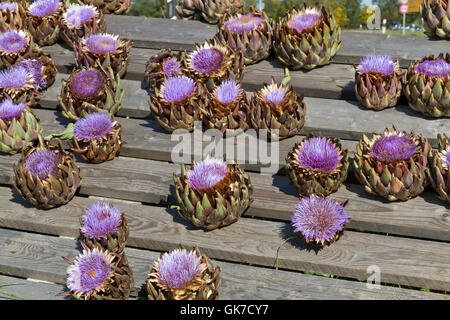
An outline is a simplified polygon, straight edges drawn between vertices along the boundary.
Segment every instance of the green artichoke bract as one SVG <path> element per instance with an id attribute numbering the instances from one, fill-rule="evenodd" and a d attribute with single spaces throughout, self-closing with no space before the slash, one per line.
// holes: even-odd
<path id="1" fill-rule="evenodd" d="M 445 54 L 441 53 L 436 59 L 433 55 L 424 58 L 411 64 L 404 76 L 404 93 L 408 101 L 409 106 L 414 110 L 422 113 L 430 117 L 450 117 L 450 53 Z"/>
<path id="2" fill-rule="evenodd" d="M 227 163 L 219 159 L 211 158 L 207 158 L 201 162 L 193 164 L 191 169 L 187 170 L 184 164 L 181 165 L 181 175 L 177 176 L 174 172 L 175 193 L 175 197 L 180 207 L 179 212 L 185 219 L 191 221 L 195 226 L 204 228 L 210 230 L 220 227 L 225 226 L 237 221 L 253 200 L 251 197 L 253 189 L 249 176 L 235 163 Z"/>
<path id="3" fill-rule="evenodd" d="M 7 153 L 14 154 L 21 151 L 26 148 L 32 146 L 37 139 L 39 134 L 43 131 L 39 124 L 39 120 L 34 115 L 29 108 L 26 103 L 20 103 L 16 104 L 10 99 L 6 99 L 0 103 L 0 151 Z"/>
<path id="4" fill-rule="evenodd" d="M 326 196 L 338 190 L 347 177 L 349 163 L 348 156 L 349 152 L 347 149 L 343 150 L 339 138 L 319 137 L 310 135 L 301 142 L 295 145 L 292 151 L 290 151 L 286 157 L 286 174 L 291 182 L 295 185 L 298 191 L 301 196 L 308 196 L 314 194 L 322 196 Z"/>
<path id="5" fill-rule="evenodd" d="M 438 37 L 444 39 L 450 39 L 450 8 L 448 0 L 424 0 L 420 7 L 420 11 L 422 18 L 423 26 L 427 35 L 431 37 Z"/>
<path id="6" fill-rule="evenodd" d="M 272 30 L 271 23 L 264 11 L 259 11 L 251 8 L 249 13 L 243 14 L 236 14 L 232 15 L 228 14 L 223 17 L 218 27 L 218 31 L 215 37 L 221 43 L 228 46 L 234 51 L 240 51 L 244 53 L 245 64 L 253 64 L 261 60 L 265 59 L 270 55 L 272 47 Z"/>
<path id="7" fill-rule="evenodd" d="M 244 0 L 196 0 L 195 3 L 198 12 L 202 15 L 203 19 L 209 23 L 213 24 L 217 24 L 225 13 L 237 13 L 241 11 L 244 6 Z"/>
<path id="8" fill-rule="evenodd" d="M 355 91 L 357 99 L 366 107 L 370 109 L 381 110 L 389 107 L 393 107 L 397 104 L 402 92 L 402 85 L 401 80 L 402 74 L 399 66 L 399 62 L 394 62 L 388 55 L 369 55 L 363 59 L 358 67 L 355 66 Z"/>
<path id="9" fill-rule="evenodd" d="M 176 8 L 175 8 L 178 15 L 180 17 L 185 20 L 191 20 L 195 18 L 199 14 L 197 10 L 196 4 L 197 0 L 178 0 L 177 3 Z"/>
<path id="10" fill-rule="evenodd" d="M 14 29 L 19 30 L 23 28 L 25 14 L 24 13 L 24 8 L 21 3 L 7 2 L 5 1 L 0 3 L 0 30 L 1 32 L 5 31 L 9 29 Z"/>
<path id="11" fill-rule="evenodd" d="M 355 174 L 360 183 L 363 184 L 366 191 L 372 194 L 382 196 L 390 201 L 401 200 L 405 201 L 414 197 L 423 192 L 428 183 L 428 180 L 425 172 L 428 165 L 427 156 L 431 149 L 427 139 L 420 135 L 416 136 L 415 133 L 399 132 L 394 126 L 392 132 L 387 129 L 381 135 L 374 133 L 370 140 L 365 134 L 358 145 L 354 158 Z"/>
<path id="12" fill-rule="evenodd" d="M 444 135 L 437 134 L 439 148 L 437 151 L 431 150 L 428 155 L 429 168 L 426 171 L 431 183 L 431 185 L 438 194 L 439 198 L 446 202 L 450 202 L 450 140 L 445 133 Z"/>
<path id="13" fill-rule="evenodd" d="M 339 40 L 341 29 L 332 14 L 331 15 L 324 6 L 320 11 L 315 8 L 305 6 L 301 9 L 294 8 L 278 21 L 274 28 L 273 43 L 273 48 L 279 60 L 288 67 L 294 70 L 303 68 L 308 69 L 312 69 L 318 66 L 329 64 L 343 43 Z"/>

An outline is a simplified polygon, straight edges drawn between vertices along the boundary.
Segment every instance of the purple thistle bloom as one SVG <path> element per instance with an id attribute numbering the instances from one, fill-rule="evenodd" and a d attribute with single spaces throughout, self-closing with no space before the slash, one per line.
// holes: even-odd
<path id="1" fill-rule="evenodd" d="M 390 56 L 386 55 L 369 55 L 361 60 L 361 64 L 358 66 L 357 70 L 363 73 L 374 72 L 378 72 L 386 76 L 391 74 L 395 71 L 396 67 L 395 63 Z"/>
<path id="2" fill-rule="evenodd" d="M 83 40 L 84 44 L 89 51 L 96 54 L 102 54 L 115 53 L 117 49 L 119 43 L 118 36 L 115 36 L 107 34 L 102 34 L 96 33 L 98 34 L 92 34 Z"/>
<path id="3" fill-rule="evenodd" d="M 101 289 L 104 283 L 110 276 L 112 271 L 111 268 L 111 264 L 112 258 L 106 253 L 95 248 L 92 250 L 86 250 L 76 258 L 73 265 L 69 266 L 67 270 L 68 277 L 67 278 L 67 287 L 72 291 L 80 293 L 87 293 L 92 291 Z"/>
<path id="4" fill-rule="evenodd" d="M 44 65 L 38 60 L 24 60 L 18 63 L 18 67 L 23 67 L 26 71 L 32 75 L 34 88 L 38 90 L 42 88 L 46 85 L 46 81 L 43 78 Z"/>
<path id="5" fill-rule="evenodd" d="M 373 143 L 371 147 L 371 156 L 385 163 L 389 163 L 394 162 L 400 160 L 405 160 L 413 156 L 417 152 L 417 147 L 413 139 L 411 139 L 408 135 L 398 134 L 394 134 L 390 133 L 392 134 L 383 135 L 377 138 Z"/>
<path id="6" fill-rule="evenodd" d="M 302 33 L 303 30 L 306 29 L 310 28 L 318 24 L 322 19 L 322 17 L 320 13 L 315 10 L 308 10 L 306 11 L 301 13 L 297 15 L 292 19 L 288 21 L 288 27 L 292 29 L 295 29 L 298 33 Z"/>
<path id="7" fill-rule="evenodd" d="M 339 159 L 339 153 L 333 144 L 333 142 L 324 137 L 312 137 L 304 142 L 303 146 L 298 150 L 297 157 L 298 164 L 302 167 L 306 169 L 315 170 L 319 170 L 326 173 L 329 173 L 333 171 L 338 163 Z"/>
<path id="8" fill-rule="evenodd" d="M 225 21 L 224 27 L 228 28 L 231 32 L 241 34 L 242 34 L 244 30 L 247 34 L 257 28 L 262 27 L 263 23 L 268 20 L 264 17 L 263 17 L 250 13 L 247 14 L 239 15 L 235 18 Z"/>
<path id="9" fill-rule="evenodd" d="M 23 111 L 27 106 L 27 103 L 22 103 L 16 104 L 10 99 L 6 99 L 0 103 L 0 119 L 7 121 L 14 119 L 16 119 L 20 117 Z"/>
<path id="10" fill-rule="evenodd" d="M 82 217 L 82 223 L 81 232 L 84 236 L 97 239 L 102 238 L 107 238 L 108 235 L 113 234 L 118 231 L 118 228 L 122 220 L 121 215 L 121 210 L 117 208 L 106 202 L 97 202 L 88 207 L 85 213 Z"/>
<path id="11" fill-rule="evenodd" d="M 71 80 L 70 87 L 71 91 L 78 97 L 84 99 L 91 97 L 95 95 L 99 92 L 102 87 L 104 81 L 104 77 L 100 71 L 89 69 L 85 70 L 81 70 L 74 74 Z"/>
<path id="12" fill-rule="evenodd" d="M 59 170 L 58 166 L 61 159 L 60 154 L 51 150 L 36 150 L 30 154 L 27 158 L 25 162 L 25 168 L 26 172 L 30 172 L 33 177 L 36 177 L 42 180 L 46 179 L 50 174 L 55 177 L 59 177 Z"/>
<path id="13" fill-rule="evenodd" d="M 270 91 L 264 96 L 266 102 L 271 102 L 275 104 L 277 106 L 282 102 L 285 96 L 286 92 L 284 90 L 278 89 L 274 89 L 276 90 Z"/>
<path id="14" fill-rule="evenodd" d="M 98 140 L 106 138 L 107 134 L 113 130 L 114 126 L 113 122 L 111 118 L 108 114 L 99 112 L 97 113 L 88 114 L 84 117 L 75 122 L 73 129 L 74 129 L 74 136 L 79 139 L 90 140 Z"/>
<path id="15" fill-rule="evenodd" d="M 445 168 L 450 168 L 450 146 L 447 147 L 447 148 L 439 153 L 442 166 Z"/>
<path id="16" fill-rule="evenodd" d="M 34 16 L 41 17 L 45 17 L 53 14 L 57 12 L 60 8 L 60 0 L 38 0 L 31 4 L 29 8 L 29 12 Z"/>
<path id="17" fill-rule="evenodd" d="M 4 32 L 0 35 L 0 50 L 10 53 L 16 53 L 23 49 L 26 46 L 27 42 L 27 38 L 26 34 L 22 31 L 9 30 Z"/>
<path id="18" fill-rule="evenodd" d="M 217 99 L 221 102 L 225 104 L 227 104 L 233 102 L 239 94 L 241 92 L 240 85 L 236 84 L 235 79 L 230 79 L 232 80 L 224 80 L 219 87 L 214 90 L 214 94 Z"/>
<path id="19" fill-rule="evenodd" d="M 172 289 L 180 289 L 185 287 L 189 284 L 202 273 L 200 259 L 196 256 L 194 252 L 189 252 L 184 249 L 176 249 L 169 253 L 165 253 L 158 261 L 158 269 L 157 274 L 161 284 Z"/>
<path id="20" fill-rule="evenodd" d="M 96 10 L 95 7 L 88 5 L 81 5 L 71 4 L 63 16 L 65 21 L 70 28 L 76 28 L 94 18 L 96 14 Z"/>
<path id="21" fill-rule="evenodd" d="M 13 11 L 17 9 L 17 3 L 5 2 L 0 2 L 0 10 L 2 10 Z"/>
<path id="22" fill-rule="evenodd" d="M 306 240 L 315 240 L 324 243 L 331 240 L 335 234 L 343 230 L 345 225 L 349 220 L 344 208 L 341 204 L 328 198 L 323 198 L 315 195 L 311 195 L 300 200 L 298 204 L 294 208 L 294 213 L 291 219 L 291 222 L 297 232 L 300 232 Z"/>
<path id="23" fill-rule="evenodd" d="M 210 188 L 214 186 L 218 183 L 224 179 L 228 172 L 227 163 L 219 159 L 213 158 L 207 158 L 201 162 L 196 164 L 188 171 L 187 176 L 189 185 L 196 190 L 202 190 Z"/>
<path id="24" fill-rule="evenodd" d="M 206 47 L 194 53 L 191 61 L 191 65 L 193 69 L 200 73 L 209 74 L 215 71 L 220 69 L 225 58 L 224 54 L 215 48 L 210 48 Z"/>
<path id="25" fill-rule="evenodd" d="M 175 74 L 179 74 L 181 70 L 181 65 L 179 61 L 174 58 L 171 58 L 166 60 L 163 66 L 163 71 L 165 75 L 169 78 L 173 76 Z"/>
<path id="26" fill-rule="evenodd" d="M 25 68 L 21 67 L 14 67 L 12 66 L 3 71 L 0 71 L 0 88 L 7 89 L 21 89 L 25 87 L 30 81 L 30 75 Z"/>
<path id="27" fill-rule="evenodd" d="M 193 94 L 195 88 L 195 84 L 193 80 L 187 77 L 184 76 L 180 77 L 173 77 L 166 79 L 161 89 L 161 94 L 165 101 L 170 102 L 176 102 L 181 101 L 189 97 Z"/>
<path id="28" fill-rule="evenodd" d="M 450 76 L 450 63 L 447 63 L 445 60 L 441 59 L 438 59 L 434 60 L 426 60 L 421 63 L 415 67 L 414 72 L 418 73 L 422 73 L 427 75 L 431 77 L 441 77 L 445 78 Z"/>

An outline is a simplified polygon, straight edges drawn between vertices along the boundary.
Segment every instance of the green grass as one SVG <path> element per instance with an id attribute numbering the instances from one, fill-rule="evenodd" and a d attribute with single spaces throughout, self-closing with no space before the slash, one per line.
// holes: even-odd
<path id="1" fill-rule="evenodd" d="M 414 31 L 406 30 L 405 35 L 410 36 L 414 36 L 427 37 L 423 31 Z M 390 29 L 386 30 L 386 34 L 401 35 L 403 35 L 402 30 L 388 30 Z"/>

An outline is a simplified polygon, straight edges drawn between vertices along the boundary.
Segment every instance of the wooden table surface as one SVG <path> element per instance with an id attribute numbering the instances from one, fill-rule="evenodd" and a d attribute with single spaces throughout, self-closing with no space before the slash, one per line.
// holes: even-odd
<path id="1" fill-rule="evenodd" d="M 281 141 L 279 145 L 280 156 L 276 163 L 278 173 L 271 175 L 260 173 L 265 166 L 262 162 L 242 164 L 254 185 L 254 201 L 239 222 L 211 232 L 196 228 L 180 218 L 170 205 L 174 204 L 172 174 L 180 172 L 180 166 L 171 162 L 171 151 L 177 143 L 151 117 L 143 78 L 146 60 L 161 48 L 194 50 L 193 44 L 214 36 L 217 27 L 199 22 L 123 16 L 106 16 L 108 32 L 132 39 L 134 43 L 129 68 L 122 83 L 125 89 L 124 104 L 116 119 L 122 124 L 125 143 L 118 158 L 102 164 L 89 164 L 78 158 L 83 180 L 81 188 L 74 199 L 66 205 L 50 210 L 38 210 L 22 200 L 18 193 L 11 188 L 13 165 L 20 156 L 0 155 L 0 299 L 64 299 L 55 295 L 65 290 L 65 275 L 67 264 L 59 257 L 64 256 L 73 259 L 79 252 L 79 218 L 90 204 L 102 199 L 110 201 L 124 210 L 130 227 L 130 234 L 126 250 L 135 278 L 134 298 L 144 284 L 153 261 L 163 252 L 176 248 L 181 242 L 186 248 L 196 245 L 223 269 L 220 299 L 448 299 L 450 286 L 450 205 L 439 200 L 435 192 L 429 188 L 421 195 L 406 202 L 390 202 L 367 194 L 355 178 L 351 166 L 348 179 L 332 198 L 342 201 L 349 198 L 347 211 L 351 218 L 342 239 L 318 251 L 299 238 L 288 242 L 279 250 L 279 271 L 274 268 L 277 251 L 284 239 L 294 235 L 289 219 L 298 200 L 295 188 L 284 175 L 285 155 L 309 133 L 339 137 L 352 158 L 357 143 L 364 133 L 379 132 L 393 125 L 402 130 L 413 130 L 429 139 L 433 147 L 437 146 L 436 133 L 449 133 L 450 119 L 429 119 L 413 111 L 402 100 L 399 106 L 378 112 L 365 109 L 354 99 L 354 64 L 368 53 L 386 53 L 399 60 L 403 69 L 416 59 L 448 50 L 448 42 L 422 38 L 342 31 L 343 45 L 332 64 L 308 72 L 291 71 L 292 84 L 298 93 L 304 94 L 307 111 L 306 122 L 300 135 Z M 59 72 L 54 85 L 47 90 L 36 111 L 45 135 L 62 131 L 68 122 L 60 113 L 56 97 L 61 88 L 61 79 L 66 79 L 74 63 L 73 52 L 61 43 L 43 49 L 54 58 Z M 247 68 L 242 84 L 249 94 L 271 80 L 272 75 L 277 81 L 283 77 L 284 69 L 273 57 Z M 381 289 L 369 289 L 366 285 L 369 267 L 375 265 L 381 269 Z"/>

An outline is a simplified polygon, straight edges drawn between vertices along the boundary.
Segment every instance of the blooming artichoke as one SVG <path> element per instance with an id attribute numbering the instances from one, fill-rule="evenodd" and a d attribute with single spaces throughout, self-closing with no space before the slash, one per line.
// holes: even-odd
<path id="1" fill-rule="evenodd" d="M 194 163 L 191 169 L 187 170 L 183 163 L 181 166 L 181 176 L 177 176 L 174 172 L 175 192 L 175 197 L 180 207 L 179 211 L 184 218 L 192 222 L 195 226 L 204 228 L 210 230 L 228 225 L 238 220 L 253 200 L 251 197 L 253 190 L 249 176 L 235 163 L 227 163 L 219 159 L 212 158 L 208 158 L 199 163 Z"/>
<path id="2" fill-rule="evenodd" d="M 81 241 L 85 243 L 87 247 L 91 249 L 96 248 L 106 250 L 118 254 L 122 253 L 129 235 L 129 228 L 123 211 L 120 209 L 107 202 L 100 202 L 100 201 L 93 204 L 87 208 L 84 214 L 80 219 L 81 226 L 80 231 L 81 237 Z"/>
<path id="3" fill-rule="evenodd" d="M 244 71 L 244 57 L 243 52 L 239 51 L 232 52 L 229 47 L 212 40 L 206 40 L 203 45 L 196 44 L 196 50 L 189 54 L 185 52 L 185 65 L 187 72 L 191 78 L 196 79 L 207 85 L 207 89 L 211 90 L 216 86 L 220 85 L 223 80 L 232 78 L 239 82 Z"/>
<path id="4" fill-rule="evenodd" d="M 360 183 L 363 184 L 366 191 L 372 194 L 382 196 L 390 201 L 401 200 L 405 201 L 414 197 L 423 192 L 428 183 L 427 177 L 425 172 L 428 165 L 427 156 L 431 149 L 431 147 L 427 140 L 420 135 L 416 136 L 414 133 L 400 132 L 394 126 L 392 131 L 386 129 L 382 135 L 374 133 L 370 140 L 364 133 L 363 138 L 359 143 L 354 158 L 355 174 Z"/>
<path id="5" fill-rule="evenodd" d="M 67 270 L 67 287 L 70 290 L 60 295 L 71 295 L 79 300 L 128 300 L 131 289 L 134 285 L 133 274 L 126 258 L 125 253 L 119 254 L 110 252 L 96 247 L 91 250 L 81 241 L 84 251 L 73 261 L 63 257 L 64 260 L 70 264 Z"/>
<path id="6" fill-rule="evenodd" d="M 98 67 L 84 67 L 73 71 L 68 80 L 62 80 L 62 87 L 61 92 L 58 96 L 58 100 L 61 106 L 63 115 L 67 118 L 74 122 L 78 120 L 86 114 L 104 110 L 113 115 L 119 111 L 122 105 L 121 103 L 124 91 L 120 84 L 120 78 L 117 74 L 115 78 L 111 68 L 107 71 Z"/>
<path id="7" fill-rule="evenodd" d="M 249 128 L 250 120 L 250 113 L 249 104 L 244 90 L 232 79 L 223 81 L 221 85 L 217 87 L 211 92 L 205 89 L 203 95 L 200 100 L 200 108 L 203 114 L 203 123 L 209 128 L 214 128 L 220 130 L 223 134 L 228 129 L 241 129 L 244 131 Z"/>
<path id="8" fill-rule="evenodd" d="M 329 245 L 340 237 L 343 232 L 345 224 L 349 221 L 349 217 L 346 213 L 344 208 L 348 201 L 341 203 L 338 202 L 329 198 L 324 198 L 313 194 L 300 200 L 298 204 L 295 206 L 291 221 L 296 231 L 301 233 L 307 243 L 311 243 L 322 246 Z"/>
<path id="9" fill-rule="evenodd" d="M 273 47 L 278 59 L 285 65 L 294 70 L 303 68 L 310 69 L 330 63 L 332 59 L 340 48 L 343 42 L 339 41 L 341 30 L 332 14 L 324 7 L 320 11 L 314 8 L 304 6 L 302 9 L 293 9 L 280 19 L 274 28 L 273 43 Z"/>
<path id="10" fill-rule="evenodd" d="M 171 77 L 175 75 L 184 75 L 184 69 L 182 66 L 183 57 L 181 51 L 174 53 L 169 49 L 163 49 L 156 54 L 150 57 L 146 63 L 145 76 L 144 81 L 149 85 L 149 89 L 151 92 L 155 92 L 155 89 L 159 88 L 165 79 Z"/>
<path id="11" fill-rule="evenodd" d="M 450 140 L 446 134 L 440 135 L 439 133 L 438 138 L 439 150 L 436 151 L 430 150 L 428 157 L 429 167 L 426 171 L 432 186 L 439 196 L 443 201 L 450 202 Z"/>
<path id="12" fill-rule="evenodd" d="M 60 25 L 64 4 L 59 0 L 38 0 L 27 7 L 25 14 L 25 22 L 26 28 L 31 34 L 35 42 L 40 46 L 53 45 L 59 38 Z"/>
<path id="13" fill-rule="evenodd" d="M 91 5 L 96 7 L 102 12 L 105 14 L 126 15 L 128 15 L 127 14 L 131 8 L 131 0 L 79 0 L 83 3 L 87 5 Z"/>
<path id="14" fill-rule="evenodd" d="M 220 274 L 220 267 L 214 267 L 210 259 L 205 255 L 201 253 L 196 245 L 190 253 L 180 245 L 178 249 L 172 251 L 167 253 L 161 253 L 160 258 L 154 262 L 147 281 L 148 300 L 215 300 L 219 297 Z"/>
<path id="15" fill-rule="evenodd" d="M 122 131 L 121 126 L 117 121 L 113 121 L 108 113 L 102 113 L 98 113 L 86 114 L 84 117 L 75 122 L 73 126 L 73 137 L 70 141 L 72 149 L 71 150 L 81 155 L 81 158 L 92 163 L 100 163 L 106 161 L 112 160 L 119 152 L 123 143 L 121 136 Z"/>
<path id="16" fill-rule="evenodd" d="M 450 39 L 450 8 L 448 0 L 424 0 L 421 5 L 420 10 L 421 13 L 423 26 L 427 35 L 431 37 L 438 37 L 444 39 Z"/>
<path id="17" fill-rule="evenodd" d="M 171 77 L 165 80 L 160 89 L 156 89 L 154 94 L 151 94 L 149 104 L 151 112 L 160 125 L 166 130 L 171 132 L 177 129 L 185 129 L 190 131 L 194 131 L 194 121 L 201 121 L 201 114 L 198 107 L 200 97 L 204 89 L 199 83 L 195 83 L 192 79 L 184 76 L 178 77 Z"/>
<path id="18" fill-rule="evenodd" d="M 3 1 L 0 4 L 0 31 L 3 32 L 9 29 L 23 29 L 24 20 L 23 22 L 24 15 L 24 10 L 23 6 L 19 3 Z"/>
<path id="19" fill-rule="evenodd" d="M 450 117 L 450 53 L 441 54 L 436 58 L 432 55 L 428 57 L 424 57 L 421 61 L 416 61 L 412 63 L 403 77 L 404 85 L 404 93 L 408 101 L 409 105 L 413 110 L 418 111 L 430 117 Z"/>
<path id="20" fill-rule="evenodd" d="M 337 191 L 346 178 L 348 172 L 349 162 L 348 158 L 349 152 L 346 148 L 343 150 L 339 138 L 319 137 L 310 135 L 300 143 L 296 143 L 292 151 L 289 152 L 286 157 L 286 173 L 289 179 L 296 187 L 301 196 L 307 196 L 313 194 L 325 196 Z"/>
<path id="21" fill-rule="evenodd" d="M 14 171 L 13 186 L 26 201 L 39 208 L 49 209 L 67 203 L 72 199 L 81 183 L 80 173 L 80 169 L 75 160 L 74 155 L 66 155 L 60 139 L 57 145 L 45 144 L 41 135 L 38 136 L 39 144 L 37 147 L 32 147 L 22 151 L 22 155 L 18 163 L 13 165 Z"/>
<path id="22" fill-rule="evenodd" d="M 271 24 L 265 12 L 256 10 L 252 8 L 249 13 L 243 14 L 226 15 L 221 19 L 216 36 L 217 41 L 224 45 L 228 45 L 233 51 L 240 51 L 244 53 L 244 58 L 245 64 L 252 64 L 267 58 L 270 55 L 272 46 L 272 29 Z"/>
<path id="23" fill-rule="evenodd" d="M 363 59 L 358 67 L 355 66 L 355 91 L 357 99 L 367 108 L 371 109 L 380 110 L 390 107 L 394 107 L 397 103 L 402 93 L 402 86 L 401 79 L 402 75 L 398 61 L 394 62 L 389 55 L 369 55 Z"/>
<path id="24" fill-rule="evenodd" d="M 110 66 L 114 74 L 121 77 L 125 74 L 131 50 L 132 44 L 130 40 L 123 39 L 119 39 L 118 36 L 107 34 L 95 33 L 97 34 L 91 34 L 85 37 L 74 47 L 75 59 L 78 67 L 101 65 L 106 71 Z"/>
<path id="25" fill-rule="evenodd" d="M 0 151 L 7 153 L 14 154 L 33 145 L 35 141 L 42 132 L 42 128 L 40 127 L 38 119 L 30 110 L 26 103 L 21 103 L 15 104 L 11 99 L 7 99 L 0 102 Z"/>
<path id="26" fill-rule="evenodd" d="M 102 12 L 95 7 L 90 5 L 83 5 L 71 4 L 65 11 L 61 20 L 61 26 L 60 35 L 62 40 L 66 42 L 70 47 L 74 47 L 80 39 L 94 33 L 101 33 L 106 32 L 106 23 Z"/>
<path id="27" fill-rule="evenodd" d="M 7 99 L 11 99 L 15 103 L 26 103 L 30 107 L 37 104 L 42 95 L 37 89 L 33 75 L 23 66 L 12 66 L 3 71 L 0 71 L 0 100 Z"/>
<path id="28" fill-rule="evenodd" d="M 197 9 L 201 14 L 204 20 L 211 24 L 217 24 L 224 15 L 228 13 L 234 14 L 240 12 L 244 6 L 244 0 L 195 0 L 195 4 Z"/>
<path id="29" fill-rule="evenodd" d="M 251 121 L 252 125 L 256 130 L 263 129 L 267 129 L 270 136 L 273 137 L 277 136 L 280 139 L 284 139 L 299 133 L 304 124 L 306 112 L 306 107 L 303 101 L 303 96 L 296 93 L 292 86 L 288 86 L 282 83 L 278 86 L 273 77 L 271 85 L 266 85 L 258 91 L 255 91 L 251 99 Z M 279 130 L 277 135 L 271 130 Z"/>

